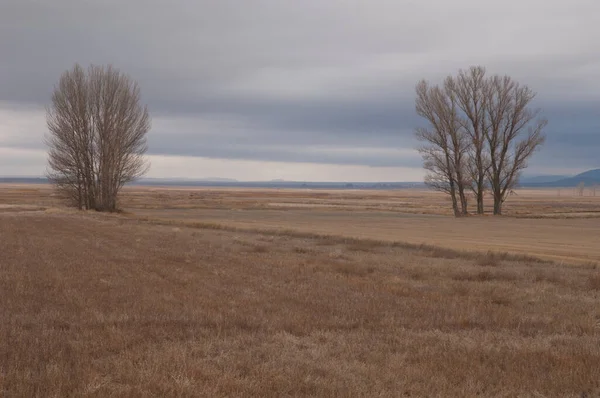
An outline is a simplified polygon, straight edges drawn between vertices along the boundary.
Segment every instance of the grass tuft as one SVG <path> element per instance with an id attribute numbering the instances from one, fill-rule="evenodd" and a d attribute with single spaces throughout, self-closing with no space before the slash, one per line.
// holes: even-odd
<path id="1" fill-rule="evenodd" d="M 587 285 L 590 290 L 599 291 L 600 291 L 600 273 L 596 273 L 594 274 L 589 276 Z"/>
<path id="2" fill-rule="evenodd" d="M 501 255 L 491 251 L 488 251 L 488 252 L 479 256 L 476 261 L 477 265 L 485 267 L 499 267 L 501 264 Z M 504 258 L 508 257 L 505 253 Z"/>
<path id="3" fill-rule="evenodd" d="M 356 263 L 349 263 L 346 262 L 342 263 L 335 263 L 331 265 L 331 269 L 338 273 L 342 274 L 346 276 L 355 276 L 362 277 L 366 276 L 375 272 L 375 267 L 371 266 L 366 267 Z"/>

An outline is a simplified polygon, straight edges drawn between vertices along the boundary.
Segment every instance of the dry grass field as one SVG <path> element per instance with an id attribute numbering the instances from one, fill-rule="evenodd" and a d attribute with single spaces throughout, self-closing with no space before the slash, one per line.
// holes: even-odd
<path id="1" fill-rule="evenodd" d="M 473 217 L 457 220 L 449 216 L 450 205 L 443 195 L 423 190 L 376 191 L 316 191 L 263 189 L 155 188 L 134 187 L 126 189 L 121 204 L 131 217 L 142 218 L 166 223 L 217 226 L 249 230 L 292 231 L 417 244 L 429 244 L 451 249 L 471 251 L 493 251 L 535 256 L 563 263 L 600 263 L 600 196 L 575 196 L 573 190 L 520 190 L 506 201 L 506 217 Z M 59 202 L 46 186 L 4 186 L 0 191 L 0 205 L 58 206 Z"/>
<path id="2" fill-rule="evenodd" d="M 380 396 L 585 397 L 600 396 L 600 267 L 600 219 L 592 217 L 600 208 L 600 198 L 557 196 L 556 192 L 522 192 L 511 199 L 507 218 L 475 217 L 457 220 L 444 216 L 447 204 L 441 196 L 425 192 L 295 191 L 128 188 L 123 198 L 124 215 L 106 215 L 62 209 L 46 187 L 0 186 L 0 396 L 55 397 L 75 396 L 122 397 L 171 396 Z"/>
<path id="3" fill-rule="evenodd" d="M 421 215 L 451 215 L 450 203 L 444 195 L 430 191 L 415 189 L 393 190 L 311 190 L 289 189 L 267 189 L 163 187 L 126 187 L 121 198 L 121 207 L 131 211 L 140 210 L 183 210 L 206 209 L 241 210 L 308 210 L 388 212 Z M 517 190 L 516 195 L 510 196 L 505 205 L 505 214 L 512 217 L 523 218 L 568 219 L 579 218 L 600 218 L 600 191 L 595 197 L 586 191 L 586 196 L 577 196 L 574 189 L 537 189 Z M 57 206 L 61 204 L 47 185 L 34 185 L 0 184 L 0 204 L 47 206 Z M 488 197 L 486 201 L 487 210 L 491 212 L 492 202 Z"/>

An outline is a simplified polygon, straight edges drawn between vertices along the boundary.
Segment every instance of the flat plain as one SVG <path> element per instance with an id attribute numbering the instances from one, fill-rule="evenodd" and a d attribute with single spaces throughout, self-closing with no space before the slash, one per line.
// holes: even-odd
<path id="1" fill-rule="evenodd" d="M 600 195 L 577 196 L 572 189 L 519 190 L 506 201 L 505 217 L 469 217 L 457 220 L 450 216 L 450 204 L 444 195 L 429 191 L 412 189 L 389 191 L 340 190 L 336 191 L 269 189 L 236 189 L 135 187 L 126 189 L 121 205 L 131 217 L 176 224 L 225 226 L 250 231 L 291 231 L 356 238 L 431 245 L 464 251 L 495 251 L 534 256 L 565 263 L 581 263 L 600 262 Z M 57 198 L 52 196 L 48 187 L 6 186 L 0 193 L 0 205 L 59 206 Z M 491 212 L 491 202 L 487 201 L 487 210 Z"/>
<path id="2" fill-rule="evenodd" d="M 443 196 L 427 191 L 327 191 L 128 187 L 121 200 L 122 214 L 109 215 L 65 209 L 47 186 L 0 185 L 0 396 L 422 396 L 591 397 L 600 392 L 600 197 L 575 195 L 567 190 L 519 191 L 508 200 L 504 217 L 470 217 L 457 220 L 448 216 L 448 204 Z"/>

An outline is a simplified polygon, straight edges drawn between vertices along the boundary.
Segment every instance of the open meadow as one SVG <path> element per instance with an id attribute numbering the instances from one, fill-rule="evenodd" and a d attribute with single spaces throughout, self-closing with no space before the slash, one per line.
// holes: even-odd
<path id="1" fill-rule="evenodd" d="M 65 209 L 47 186 L 0 184 L 0 396 L 54 397 L 239 396 L 413 396 L 600 397 L 600 197 L 580 197 L 568 190 L 519 191 L 506 202 L 506 217 L 449 218 L 449 205 L 443 196 L 428 191 L 326 191 L 127 187 L 120 203 L 124 213 L 110 215 Z"/>
<path id="2" fill-rule="evenodd" d="M 154 222 L 257 231 L 297 232 L 416 244 L 423 244 L 464 251 L 494 251 L 528 255 L 565 263 L 589 263 L 600 262 L 600 196 L 577 196 L 574 189 L 561 189 L 519 190 L 507 200 L 503 217 L 486 216 L 457 219 L 450 217 L 451 211 L 450 203 L 444 195 L 431 191 L 412 189 L 390 191 L 384 190 L 309 190 L 275 189 L 130 187 L 125 189 L 121 204 L 127 216 Z M 48 186 L 9 185 L 0 189 L 0 205 L 25 206 L 49 208 L 61 205 Z M 491 199 L 486 209 L 491 213 Z"/>

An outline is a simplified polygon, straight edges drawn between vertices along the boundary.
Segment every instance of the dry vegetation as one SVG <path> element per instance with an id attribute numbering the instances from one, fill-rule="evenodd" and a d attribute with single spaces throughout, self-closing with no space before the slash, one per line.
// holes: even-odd
<path id="1" fill-rule="evenodd" d="M 336 208 L 318 209 L 332 201 L 376 206 L 377 194 L 382 203 L 412 200 L 378 192 L 348 192 L 292 193 L 288 191 L 130 190 L 125 198 L 127 214 L 104 215 L 55 209 L 56 201 L 41 187 L 0 187 L 0 396 L 279 396 L 508 396 L 569 397 L 598 396 L 600 385 L 600 270 L 594 261 L 568 265 L 546 262 L 527 255 L 453 250 L 439 245 L 434 237 L 428 245 L 397 243 L 374 236 L 368 225 L 381 223 L 385 234 L 394 230 L 383 221 L 399 211 L 361 209 L 359 222 L 366 230 L 362 240 L 342 235 L 352 224 L 338 224 L 346 210 Z M 597 219 L 558 219 L 552 220 L 475 218 L 451 222 L 518 222 L 512 230 L 549 221 L 577 233 L 581 223 Z M 406 216 L 404 220 L 430 224 L 418 230 L 425 237 L 444 226 L 445 217 Z M 144 210 L 178 215 L 144 221 L 137 215 Z M 273 210 L 264 204 L 270 202 L 306 204 L 291 210 Z M 554 238 L 540 229 L 530 241 Z M 248 214 L 243 224 L 230 221 L 235 214 Z M 200 221 L 183 220 L 182 214 L 201 214 Z M 328 219 L 338 234 L 321 230 Z M 582 251 L 593 254 L 595 246 L 584 242 Z M 302 224 L 303 211 L 314 213 Z M 510 229 L 503 230 L 505 240 L 511 237 Z M 599 232 L 590 225 L 587 234 Z"/>
<path id="2" fill-rule="evenodd" d="M 325 234 L 355 238 L 431 245 L 463 251 L 493 251 L 540 257 L 558 262 L 583 264 L 600 262 L 599 228 L 600 196 L 577 196 L 574 190 L 557 190 L 521 190 L 505 204 L 505 217 L 471 217 L 459 220 L 446 217 L 448 208 L 444 195 L 435 192 L 409 189 L 396 191 L 363 191 L 357 190 L 331 191 L 259 189 L 159 188 L 134 187 L 126 189 L 121 204 L 129 216 L 164 223 L 184 223 L 206 227 L 226 227 L 232 229 Z M 59 199 L 45 186 L 15 186 L 0 186 L 0 206 L 14 205 L 23 206 L 52 207 L 60 205 Z"/>
<path id="3" fill-rule="evenodd" d="M 294 232 L 305 234 L 337 235 L 353 238 L 432 245 L 463 251 L 492 251 L 535 256 L 558 262 L 583 264 L 600 262 L 600 248 L 598 244 L 600 209 L 600 196 L 581 196 L 574 190 L 521 190 L 504 205 L 508 217 L 472 217 L 457 221 L 444 216 L 449 215 L 445 196 L 436 192 L 411 189 L 392 191 L 372 191 L 350 190 L 336 191 L 316 190 L 128 187 L 125 191 L 120 204 L 128 215 L 164 224 L 184 222 L 189 225 L 258 231 Z M 60 201 L 47 186 L 17 185 L 0 185 L 0 212 L 3 206 L 30 206 L 45 208 L 60 206 Z"/>
<path id="4" fill-rule="evenodd" d="M 281 210 L 364 211 L 372 213 L 385 212 L 420 215 L 452 215 L 448 198 L 443 194 L 431 191 L 416 189 L 392 190 L 337 190 L 266 189 L 159 187 L 125 187 L 120 201 L 121 207 L 134 212 L 145 210 L 186 210 L 209 209 L 234 210 Z M 516 190 L 516 194 L 509 197 L 503 208 L 505 216 L 531 219 L 600 218 L 600 193 L 593 197 L 591 191 L 586 191 L 584 196 L 579 196 L 576 188 L 563 188 L 559 189 L 540 189 Z M 61 205 L 61 202 L 48 185 L 34 185 L 0 184 L 0 204 L 28 204 L 51 207 Z M 491 198 L 486 197 L 485 205 L 488 210 L 493 204 Z"/>
<path id="5" fill-rule="evenodd" d="M 270 209 L 279 210 L 363 211 L 367 211 L 371 213 L 382 212 L 422 215 L 451 215 L 448 198 L 441 193 L 416 189 L 371 191 L 357 190 L 334 191 L 267 189 L 227 189 L 143 188 L 126 189 L 122 202 L 124 207 L 132 210 L 151 209 L 203 209 L 262 210 Z M 539 190 L 519 190 L 506 201 L 503 210 L 505 215 L 520 218 L 548 218 L 553 219 L 576 218 L 600 218 L 600 196 L 576 196 L 575 189 L 541 189 Z M 488 209 L 493 205 L 491 198 L 487 197 L 485 203 Z"/>

